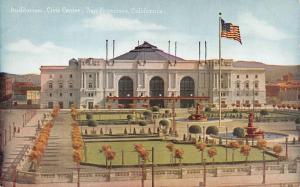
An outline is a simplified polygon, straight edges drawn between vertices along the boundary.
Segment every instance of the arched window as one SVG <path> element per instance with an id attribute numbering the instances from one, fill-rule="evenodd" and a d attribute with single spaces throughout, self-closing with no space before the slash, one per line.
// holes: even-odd
<path id="1" fill-rule="evenodd" d="M 195 87 L 194 80 L 190 77 L 187 76 L 182 79 L 180 83 L 180 96 L 194 96 L 195 94 Z M 192 107 L 194 104 L 194 100 L 190 99 L 183 99 L 179 101 L 182 108 Z"/>
<path id="2" fill-rule="evenodd" d="M 126 76 L 124 77 L 122 77 L 119 81 L 118 86 L 119 94 L 118 92 L 119 97 L 133 97 L 133 81 L 130 77 Z M 127 107 L 126 105 L 133 103 L 133 101 L 131 100 L 119 100 L 119 104 L 123 104 Z"/>
<path id="3" fill-rule="evenodd" d="M 150 81 L 150 96 L 161 97 L 165 96 L 164 95 L 164 83 L 163 79 L 157 76 L 155 77 L 153 77 Z M 161 99 L 151 99 L 150 102 L 150 106 L 158 106 L 162 108 L 164 107 L 164 101 Z"/>

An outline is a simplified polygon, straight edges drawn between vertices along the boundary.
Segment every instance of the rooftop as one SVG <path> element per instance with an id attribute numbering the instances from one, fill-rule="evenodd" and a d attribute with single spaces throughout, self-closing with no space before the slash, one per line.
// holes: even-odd
<path id="1" fill-rule="evenodd" d="M 113 59 L 116 60 L 141 60 L 160 61 L 168 61 L 168 60 L 172 61 L 177 60 L 177 61 L 181 61 L 185 60 L 179 57 L 176 57 L 173 55 L 166 53 L 160 49 L 159 49 L 155 46 L 145 41 L 144 42 L 144 43 L 135 47 L 134 49 L 126 53 L 115 58 Z"/>

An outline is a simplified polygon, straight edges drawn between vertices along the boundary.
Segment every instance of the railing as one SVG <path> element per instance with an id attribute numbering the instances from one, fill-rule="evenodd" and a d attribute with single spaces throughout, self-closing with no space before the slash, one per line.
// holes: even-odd
<path id="1" fill-rule="evenodd" d="M 115 170 L 98 170 L 90 171 L 85 168 L 80 173 L 80 181 L 85 182 L 98 182 L 115 181 L 138 180 L 142 177 L 142 173 L 141 169 L 137 169 L 131 170 L 131 169 L 119 171 Z M 18 176 L 17 181 L 21 183 L 41 183 L 64 182 L 76 182 L 78 177 L 77 169 L 73 171 L 66 172 L 60 173 L 45 173 L 18 171 Z M 213 166 L 207 168 L 206 172 L 208 177 L 229 176 L 238 176 L 257 175 L 261 175 L 263 172 L 263 167 L 259 165 L 242 165 L 238 166 L 223 166 L 219 167 Z M 187 168 L 180 167 L 168 168 L 161 168 L 157 167 L 154 172 L 155 178 L 160 179 L 168 179 L 191 178 L 200 178 L 203 176 L 204 170 L 203 168 L 198 166 L 196 169 L 191 167 Z M 266 174 L 271 174 L 296 173 L 294 167 L 291 167 L 292 163 L 290 165 L 287 163 L 283 163 L 279 165 L 266 165 Z M 146 179 L 151 179 L 151 169 L 147 167 L 146 172 Z"/>

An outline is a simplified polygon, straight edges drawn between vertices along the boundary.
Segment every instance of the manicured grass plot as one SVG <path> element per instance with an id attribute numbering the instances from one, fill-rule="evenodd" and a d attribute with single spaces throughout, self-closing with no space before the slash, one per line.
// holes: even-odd
<path id="1" fill-rule="evenodd" d="M 138 165 L 138 154 L 134 150 L 134 144 L 142 144 L 149 152 L 149 161 L 151 161 L 151 148 L 154 147 L 155 149 L 155 164 L 170 164 L 170 153 L 166 147 L 169 142 L 165 141 L 123 141 L 121 142 L 90 142 L 86 143 L 86 162 L 83 158 L 83 162 L 100 165 L 105 165 L 105 155 L 100 151 L 103 144 L 111 145 L 112 149 L 116 152 L 116 158 L 112 161 L 112 165 L 122 165 L 122 149 L 124 153 L 124 165 Z M 174 144 L 176 148 L 183 148 L 184 152 L 182 163 L 192 164 L 193 163 L 201 163 L 201 153 L 194 145 L 188 144 Z M 217 150 L 217 154 L 214 159 L 216 163 L 219 162 L 226 162 L 225 157 L 226 152 L 224 147 L 220 146 L 215 146 Z M 262 155 L 261 151 L 257 149 L 252 147 L 250 154 L 247 161 L 257 161 L 262 160 Z M 234 161 L 245 161 L 245 157 L 240 153 L 240 149 L 236 149 L 234 156 Z M 232 153 L 233 149 L 228 148 L 228 162 L 232 162 Z M 208 162 L 212 162 L 212 159 L 208 157 L 207 153 L 208 147 L 207 147 L 204 155 L 207 161 Z M 265 156 L 266 160 L 276 160 L 276 158 L 270 155 L 266 154 Z"/>
<path id="2" fill-rule="evenodd" d="M 92 119 L 95 120 L 127 120 L 127 115 L 130 113 L 126 114 L 119 113 L 115 114 L 111 113 L 108 114 L 103 113 L 99 114 L 92 114 Z M 87 120 L 86 118 L 86 114 L 80 114 L 77 119 L 81 121 L 82 120 Z M 141 119 L 142 117 L 143 116 L 139 113 L 134 114 L 136 115 L 132 114 L 129 115 L 133 115 L 131 116 L 136 117 L 137 119 Z"/>

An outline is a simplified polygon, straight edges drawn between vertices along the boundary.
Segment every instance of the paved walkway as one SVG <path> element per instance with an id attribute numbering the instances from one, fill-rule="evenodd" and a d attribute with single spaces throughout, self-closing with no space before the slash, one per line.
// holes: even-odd
<path id="1" fill-rule="evenodd" d="M 28 123 L 23 126 L 23 114 L 27 111 L 23 110 L 1 110 L 1 117 L 4 123 L 3 122 L 2 130 L 7 128 L 6 145 L 5 144 L 4 140 L 5 138 L 3 137 L 1 144 L 4 151 L 4 159 L 2 168 L 2 172 L 6 174 L 6 176 L 12 176 L 10 175 L 12 174 L 7 172 L 9 167 L 13 164 L 14 160 L 23 153 L 22 151 L 24 147 L 32 144 L 36 134 L 36 129 L 38 125 L 38 120 L 42 120 L 42 113 L 38 112 Z M 20 128 L 20 132 L 14 135 L 13 130 L 13 124 L 15 124 L 16 128 Z M 11 127 L 13 132 L 9 132 Z"/>
<path id="2" fill-rule="evenodd" d="M 65 112 L 60 112 L 56 120 L 55 120 L 53 128 L 51 130 L 47 146 L 40 165 L 38 171 L 43 173 L 48 172 L 62 172 L 76 167 L 73 161 L 73 152 L 71 136 L 71 132 L 72 128 L 70 124 L 72 120 L 70 114 Z"/>

